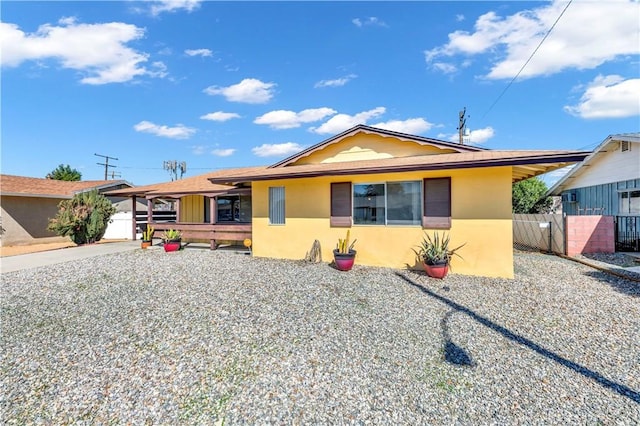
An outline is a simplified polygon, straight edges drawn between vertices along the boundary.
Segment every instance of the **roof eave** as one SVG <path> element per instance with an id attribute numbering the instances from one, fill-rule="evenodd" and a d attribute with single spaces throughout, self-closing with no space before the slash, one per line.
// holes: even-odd
<path id="1" fill-rule="evenodd" d="M 336 170 L 323 170 L 301 171 L 297 173 L 287 172 L 273 174 L 236 177 L 208 178 L 213 183 L 236 184 L 245 182 L 300 178 L 308 178 L 324 176 L 334 176 L 355 175 L 379 173 L 395 173 L 415 171 L 426 171 L 459 169 L 493 167 L 559 163 L 564 164 L 582 161 L 588 153 L 570 153 L 565 154 L 535 157 L 527 157 L 511 159 L 489 159 L 452 163 L 418 164 L 366 167 L 358 167 Z M 530 177 L 544 173 L 541 172 Z"/>

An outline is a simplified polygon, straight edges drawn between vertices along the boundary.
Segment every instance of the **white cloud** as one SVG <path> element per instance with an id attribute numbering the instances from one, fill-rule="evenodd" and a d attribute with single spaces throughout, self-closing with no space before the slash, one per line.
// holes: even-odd
<path id="1" fill-rule="evenodd" d="M 201 48 L 203 49 L 187 49 L 184 51 L 186 55 L 191 56 L 195 56 L 210 57 L 214 54 L 213 53 L 210 49 Z"/>
<path id="2" fill-rule="evenodd" d="M 211 154 L 215 156 L 223 157 L 227 157 L 232 155 L 236 150 L 237 149 L 233 149 L 229 148 L 227 149 L 215 149 L 211 151 Z"/>
<path id="3" fill-rule="evenodd" d="M 261 157 L 278 156 L 288 156 L 296 153 L 305 148 L 297 143 L 291 142 L 286 143 L 276 144 L 264 144 L 260 146 L 252 148 L 252 152 L 257 156 Z"/>
<path id="4" fill-rule="evenodd" d="M 202 0 L 161 0 L 157 1 L 154 1 L 150 8 L 150 11 L 153 16 L 156 16 L 164 12 L 168 12 L 172 13 L 181 10 L 186 10 L 187 12 L 191 12 L 199 8 L 200 4 Z"/>
<path id="5" fill-rule="evenodd" d="M 201 145 L 191 146 L 192 150 L 192 153 L 195 155 L 201 155 L 205 153 L 206 147 L 206 146 Z"/>
<path id="6" fill-rule="evenodd" d="M 205 94 L 212 95 L 221 95 L 231 102 L 237 102 L 255 104 L 267 103 L 273 96 L 273 88 L 277 85 L 274 83 L 265 83 L 257 79 L 250 78 L 244 79 L 239 83 L 226 87 L 214 86 L 210 86 L 203 90 Z"/>
<path id="7" fill-rule="evenodd" d="M 318 121 L 336 113 L 336 111 L 330 108 L 322 107 L 324 108 L 308 109 L 296 113 L 295 111 L 281 110 L 271 111 L 255 119 L 253 123 L 258 124 L 268 125 L 273 129 L 284 129 L 300 127 L 301 123 L 306 123 Z"/>
<path id="8" fill-rule="evenodd" d="M 374 127 L 405 133 L 417 135 L 429 130 L 433 127 L 433 124 L 428 122 L 422 118 L 411 118 L 413 119 L 401 120 L 395 120 L 373 124 L 371 125 Z"/>
<path id="9" fill-rule="evenodd" d="M 369 26 L 389 27 L 388 26 L 388 25 L 383 21 L 376 17 L 369 17 L 365 18 L 356 18 L 352 19 L 352 23 L 358 27 Z"/>
<path id="10" fill-rule="evenodd" d="M 572 115 L 587 119 L 612 118 L 630 117 L 640 115 L 640 79 L 630 79 L 626 80 L 622 77 L 617 75 L 602 76 L 600 75 L 591 82 L 581 97 L 579 104 L 572 106 L 565 106 L 564 110 Z"/>
<path id="11" fill-rule="evenodd" d="M 158 136 L 176 139 L 189 139 L 197 130 L 180 124 L 174 127 L 169 127 L 165 125 L 158 125 L 148 121 L 142 121 L 134 126 L 134 129 L 139 132 L 148 133 Z"/>
<path id="12" fill-rule="evenodd" d="M 236 118 L 240 118 L 241 116 L 239 114 L 220 111 L 215 112 L 209 113 L 200 117 L 201 119 L 213 121 L 223 122 Z"/>
<path id="13" fill-rule="evenodd" d="M 343 86 L 353 79 L 358 76 L 354 74 L 349 74 L 349 75 L 337 79 L 329 80 L 322 80 L 318 82 L 314 85 L 315 88 L 326 87 L 338 87 Z"/>
<path id="14" fill-rule="evenodd" d="M 474 145 L 478 145 L 484 143 L 495 136 L 495 132 L 493 128 L 489 126 L 483 129 L 471 130 L 467 136 L 466 134 L 463 138 L 465 144 Z M 446 134 L 442 133 L 436 136 L 440 139 L 445 139 L 452 142 L 459 143 L 459 133 L 450 134 Z"/>
<path id="15" fill-rule="evenodd" d="M 640 54 L 640 46 L 637 35 L 639 30 L 638 3 L 632 0 L 602 2 L 573 2 L 569 7 L 552 32 L 523 71 L 519 78 L 526 78 L 557 73 L 566 69 L 591 69 L 622 56 Z M 439 58 L 460 55 L 464 57 L 481 54 L 490 54 L 493 62 L 491 69 L 486 77 L 492 79 L 512 79 L 528 59 L 565 7 L 567 2 L 558 0 L 530 10 L 524 10 L 504 18 L 493 12 L 488 12 L 477 19 L 473 33 L 459 30 L 449 34 L 449 42 L 444 45 L 425 51 L 425 59 L 430 66 L 442 62 Z"/>
<path id="16" fill-rule="evenodd" d="M 367 121 L 373 118 L 380 116 L 386 112 L 386 108 L 382 107 L 378 107 L 371 110 L 359 113 L 352 116 L 345 114 L 337 114 L 320 126 L 310 128 L 309 131 L 319 134 L 336 134 L 346 130 L 359 124 L 366 124 Z"/>
<path id="17" fill-rule="evenodd" d="M 86 75 L 81 79 L 81 83 L 96 85 L 129 81 L 140 75 L 161 76 L 167 75 L 146 69 L 143 64 L 148 61 L 149 55 L 125 46 L 129 42 L 140 39 L 144 36 L 144 29 L 128 24 L 116 22 L 101 24 L 79 24 L 72 18 L 62 18 L 59 26 L 48 24 L 41 25 L 35 33 L 24 33 L 16 24 L 0 23 L 0 45 L 2 66 L 16 67 L 25 61 L 38 61 L 53 59 L 59 61 L 62 67 L 79 71 Z"/>
<path id="18" fill-rule="evenodd" d="M 432 64 L 432 68 L 437 70 L 443 73 L 444 74 L 451 74 L 455 73 L 458 69 L 456 66 L 450 63 L 441 62 L 437 62 Z"/>

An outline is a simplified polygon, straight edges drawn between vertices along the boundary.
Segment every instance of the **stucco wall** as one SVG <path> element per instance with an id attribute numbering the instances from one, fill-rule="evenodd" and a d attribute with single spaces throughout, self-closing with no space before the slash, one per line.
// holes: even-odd
<path id="1" fill-rule="evenodd" d="M 58 204 L 62 199 L 48 198 L 16 197 L 17 196 L 3 196 L 0 200 L 1 209 L 2 227 L 4 231 L 0 241 L 3 246 L 58 241 L 67 241 L 68 238 L 59 237 L 54 233 L 47 230 L 48 222 L 49 218 L 54 218 L 58 210 Z"/>
<path id="2" fill-rule="evenodd" d="M 302 259 L 317 238 L 321 243 L 323 260 L 328 263 L 333 259 L 332 251 L 339 238 L 344 238 L 346 228 L 329 227 L 330 203 L 330 182 L 372 183 L 394 181 L 419 180 L 426 178 L 452 176 L 452 213 L 451 244 L 455 246 L 466 243 L 460 254 L 465 259 L 454 258 L 452 264 L 453 272 L 462 274 L 513 278 L 513 247 L 511 201 L 511 167 L 448 171 L 365 175 L 256 182 L 252 183 L 253 205 L 253 252 L 255 256 L 295 259 Z M 352 238 L 356 238 L 357 264 L 401 268 L 418 266 L 412 249 L 419 244 L 424 234 L 421 226 L 388 226 L 354 225 L 350 228 Z M 268 214 L 268 190 L 269 186 L 285 186 L 286 225 L 269 225 Z"/>

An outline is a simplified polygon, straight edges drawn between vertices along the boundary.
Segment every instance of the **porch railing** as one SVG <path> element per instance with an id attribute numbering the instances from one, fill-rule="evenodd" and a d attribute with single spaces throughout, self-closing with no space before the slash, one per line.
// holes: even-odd
<path id="1" fill-rule="evenodd" d="M 170 229 L 179 230 L 182 234 L 183 239 L 196 239 L 209 240 L 211 244 L 211 248 L 215 249 L 219 241 L 242 241 L 252 238 L 252 225 L 249 223 L 218 223 L 214 224 L 194 223 L 181 223 L 159 222 L 154 221 L 149 224 L 154 228 L 154 238 L 159 238 L 163 231 Z"/>

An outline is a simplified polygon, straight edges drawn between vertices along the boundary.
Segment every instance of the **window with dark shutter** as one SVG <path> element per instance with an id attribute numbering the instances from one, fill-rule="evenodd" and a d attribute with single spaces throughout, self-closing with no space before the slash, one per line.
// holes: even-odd
<path id="1" fill-rule="evenodd" d="M 438 229 L 451 229 L 451 179 L 447 177 L 445 178 L 440 178 L 424 179 L 424 206 L 423 210 L 424 212 L 422 224 L 423 228 Z"/>
<path id="2" fill-rule="evenodd" d="M 352 224 L 352 207 L 351 186 L 351 182 L 341 182 L 337 183 L 331 183 L 331 201 L 330 226 L 337 227 L 350 227 Z"/>

